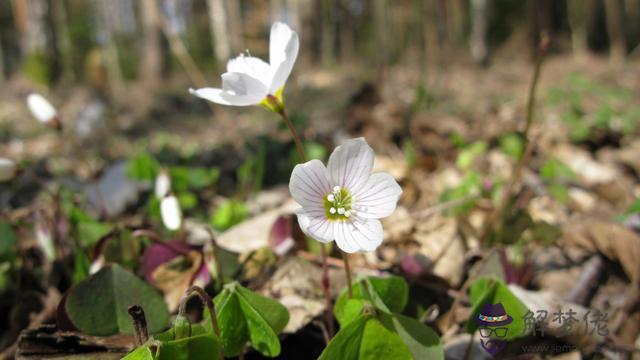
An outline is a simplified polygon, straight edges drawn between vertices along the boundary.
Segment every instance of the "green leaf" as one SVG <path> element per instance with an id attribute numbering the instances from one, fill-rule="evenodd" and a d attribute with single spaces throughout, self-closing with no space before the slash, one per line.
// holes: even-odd
<path id="1" fill-rule="evenodd" d="M 168 322 L 169 316 L 166 304 L 158 292 L 148 284 L 118 265 L 114 264 L 106 267 L 70 289 L 66 295 L 62 306 L 72 324 L 81 331 L 90 335 L 107 336 L 119 333 L 133 334 L 132 322 L 127 310 L 130 305 L 138 305 L 142 307 L 147 315 L 149 333 L 155 333 L 165 328 Z"/>
<path id="2" fill-rule="evenodd" d="M 444 353 L 441 341 L 436 333 L 429 327 L 415 319 L 398 314 L 389 316 L 393 328 L 403 342 L 409 349 L 412 354 L 414 359 L 444 359 Z"/>
<path id="3" fill-rule="evenodd" d="M 571 168 L 562 162 L 556 159 L 551 159 L 546 161 L 540 169 L 540 174 L 542 178 L 548 181 L 561 180 L 571 180 L 576 178 L 576 175 Z"/>
<path id="4" fill-rule="evenodd" d="M 222 203 L 221 205 L 212 216 L 211 221 L 212 225 L 216 230 L 223 231 L 243 221 L 248 216 L 248 209 L 244 203 L 234 199 L 230 199 Z"/>
<path id="5" fill-rule="evenodd" d="M 519 159 L 523 152 L 523 142 L 520 136 L 516 134 L 512 133 L 504 136 L 500 139 L 500 148 L 503 153 L 515 159 Z"/>
<path id="6" fill-rule="evenodd" d="M 141 152 L 131 159 L 128 160 L 127 167 L 127 175 L 131 178 L 137 180 L 142 180 L 153 181 L 158 173 L 159 165 L 155 158 L 149 153 L 145 151 L 141 151 Z"/>
<path id="7" fill-rule="evenodd" d="M 275 333 L 278 333 L 284 329 L 289 320 L 289 314 L 287 309 L 279 302 L 270 298 L 262 296 L 242 286 L 238 286 L 237 289 L 238 294 L 254 309 L 260 312 L 258 313 L 264 318 Z"/>
<path id="8" fill-rule="evenodd" d="M 250 342 L 253 347 L 265 356 L 273 357 L 278 355 L 281 349 L 277 334 L 285 327 L 289 319 L 288 309 L 275 300 L 256 294 L 236 283 L 232 283 L 225 286 L 224 290 L 214 299 L 225 355 L 226 357 L 238 356 L 243 350 L 246 343 Z M 212 331 L 208 311 L 205 311 L 205 327 L 208 331 Z"/>
<path id="9" fill-rule="evenodd" d="M 136 349 L 132 352 L 125 356 L 122 360 L 154 360 L 153 354 L 149 348 L 148 346 L 143 346 Z"/>
<path id="10" fill-rule="evenodd" d="M 365 313 L 350 323 L 340 330 L 327 346 L 320 356 L 319 360 L 331 359 L 352 360 L 386 359 L 395 360 L 414 359 L 407 346 L 403 343 L 401 338 L 386 324 L 382 322 L 373 314 Z"/>
<path id="11" fill-rule="evenodd" d="M 370 300 L 377 307 L 390 312 L 402 312 L 408 301 L 409 290 L 408 285 L 403 278 L 396 276 L 390 276 L 386 277 L 368 277 L 352 285 L 352 299 L 365 300 Z M 339 296 L 334 307 L 334 313 L 339 322 L 343 326 L 353 319 L 358 305 L 352 301 L 349 305 L 349 308 L 346 307 L 349 300 L 347 289 L 345 287 Z M 363 288 L 365 282 L 369 282 L 369 288 L 373 299 L 369 299 Z M 360 302 L 361 309 L 365 303 Z"/>
<path id="12" fill-rule="evenodd" d="M 88 277 L 91 265 L 91 261 L 87 255 L 80 249 L 76 249 L 74 256 L 74 269 L 72 281 L 73 284 L 77 284 L 79 283 Z"/>
<path id="13" fill-rule="evenodd" d="M 628 215 L 638 213 L 640 212 L 640 198 L 637 198 L 626 210 L 623 214 Z"/>
<path id="14" fill-rule="evenodd" d="M 492 278 L 483 277 L 474 282 L 470 288 L 470 297 L 473 304 L 470 319 L 467 323 L 467 331 L 471 333 L 475 332 L 478 327 L 475 320 L 484 306 L 488 304 L 496 304 L 501 303 L 504 307 L 506 312 L 513 320 L 508 326 L 508 332 L 505 339 L 509 340 L 526 335 L 526 328 L 524 319 L 528 309 L 509 289 L 502 281 Z"/>
<path id="15" fill-rule="evenodd" d="M 13 229 L 9 223 L 5 222 L 0 222 L 0 260 L 12 260 L 15 255 L 17 239 L 16 235 Z"/>
<path id="16" fill-rule="evenodd" d="M 470 168 L 473 163 L 475 158 L 485 153 L 487 149 L 487 143 L 482 141 L 478 141 L 466 147 L 459 152 L 457 160 L 457 166 L 461 169 L 466 169 Z"/>
<path id="17" fill-rule="evenodd" d="M 220 341 L 213 333 L 207 333 L 180 339 L 161 343 L 156 355 L 156 360 L 205 360 L 220 359 Z"/>
<path id="18" fill-rule="evenodd" d="M 236 293 L 228 290 L 225 288 L 214 300 L 216 306 L 217 318 L 220 329 L 224 352 L 225 356 L 229 357 L 238 356 L 243 350 L 249 339 L 248 332 L 248 328 Z M 208 331 L 212 331 L 210 320 L 210 314 L 206 314 L 204 326 Z"/>
<path id="19" fill-rule="evenodd" d="M 184 211 L 192 209 L 196 207 L 198 203 L 198 199 L 197 196 L 190 192 L 180 192 L 182 193 L 178 193 L 178 201 L 181 209 Z"/>
<path id="20" fill-rule="evenodd" d="M 95 221 L 82 221 L 77 224 L 77 229 L 78 237 L 81 242 L 83 246 L 90 247 L 96 244 L 98 240 L 111 231 L 112 225 Z"/>

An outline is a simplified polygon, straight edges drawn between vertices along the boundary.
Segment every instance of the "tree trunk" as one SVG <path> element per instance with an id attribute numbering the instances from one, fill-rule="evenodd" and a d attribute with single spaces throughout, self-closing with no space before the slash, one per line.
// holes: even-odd
<path id="1" fill-rule="evenodd" d="M 488 28 L 488 0 L 471 0 L 471 22 L 470 45 L 470 50 L 472 58 L 477 64 L 487 64 L 488 60 L 487 30 Z"/>
<path id="2" fill-rule="evenodd" d="M 389 16 L 387 2 L 386 0 L 374 0 L 374 21 L 376 32 L 376 41 L 378 52 L 377 62 L 380 70 L 379 74 L 379 84 L 384 86 L 389 63 Z"/>
<path id="3" fill-rule="evenodd" d="M 118 99 L 119 95 L 124 94 L 124 82 L 119 60 L 118 52 L 113 35 L 113 26 L 109 12 L 109 0 L 101 0 L 97 5 L 101 20 L 105 39 L 102 48 L 107 71 L 109 90 L 113 98 Z"/>
<path id="4" fill-rule="evenodd" d="M 155 0 L 142 0 L 141 3 L 143 41 L 140 67 L 139 72 L 143 82 L 146 86 L 151 88 L 159 83 L 162 76 L 164 55 L 163 55 L 161 37 L 161 31 L 159 27 L 159 20 L 158 7 Z"/>
<path id="5" fill-rule="evenodd" d="M 624 28 L 622 8 L 620 0 L 604 0 L 606 21 L 610 50 L 610 59 L 613 64 L 621 64 L 624 60 L 626 56 L 626 42 Z"/>
<path id="6" fill-rule="evenodd" d="M 587 26 L 588 10 L 584 0 L 568 0 L 567 5 L 568 18 L 571 31 L 571 35 L 572 47 L 574 56 L 579 58 L 584 57 L 588 50 L 587 31 Z"/>
<path id="7" fill-rule="evenodd" d="M 333 15 L 335 10 L 334 0 L 319 0 L 321 3 L 321 44 L 320 49 L 322 65 L 328 66 L 334 63 L 335 59 L 335 53 L 336 35 L 334 17 Z"/>
<path id="8" fill-rule="evenodd" d="M 229 29 L 228 25 L 227 12 L 225 8 L 224 0 L 208 0 L 208 5 L 210 25 L 213 43 L 213 46 L 218 66 L 222 68 L 226 62 L 231 56 L 231 45 L 229 35 Z"/>
<path id="9" fill-rule="evenodd" d="M 52 1 L 54 24 L 56 36 L 57 50 L 60 60 L 62 71 L 61 77 L 63 82 L 71 83 L 75 78 L 73 59 L 73 45 L 69 29 L 66 6 L 66 2 L 63 0 Z"/>
<path id="10" fill-rule="evenodd" d="M 231 53 L 232 56 L 240 52 L 244 51 L 244 47 L 243 34 L 244 33 L 241 9 L 241 0 L 232 0 L 226 2 L 226 6 L 228 21 L 228 35 L 230 43 Z"/>

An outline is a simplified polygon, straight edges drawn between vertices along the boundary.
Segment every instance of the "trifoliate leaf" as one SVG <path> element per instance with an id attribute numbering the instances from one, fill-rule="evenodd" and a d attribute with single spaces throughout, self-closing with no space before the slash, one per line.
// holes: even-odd
<path id="1" fill-rule="evenodd" d="M 409 289 L 406 282 L 403 278 L 396 276 L 389 276 L 387 277 L 368 277 L 355 283 L 352 287 L 353 294 L 352 299 L 367 300 L 371 301 L 373 305 L 386 311 L 399 313 L 403 311 L 408 301 Z M 343 326 L 354 318 L 356 311 L 357 305 L 352 302 L 350 311 L 344 311 L 349 299 L 346 287 L 341 293 L 336 302 L 334 309 L 334 313 L 340 324 Z M 369 299 L 363 287 L 368 281 L 369 285 L 370 295 L 375 298 Z"/>
<path id="2" fill-rule="evenodd" d="M 371 359 L 444 359 L 444 354 L 441 342 L 436 333 L 428 327 L 413 319 L 399 315 L 392 315 L 370 309 L 362 311 L 364 312 L 340 330 L 320 356 L 319 360 L 328 359 L 362 360 Z"/>
<path id="3" fill-rule="evenodd" d="M 467 324 L 467 331 L 471 333 L 475 332 L 478 327 L 475 321 L 484 306 L 488 304 L 502 304 L 507 314 L 512 318 L 512 322 L 507 325 L 508 331 L 505 340 L 517 338 L 526 335 L 525 316 L 528 311 L 528 309 L 509 289 L 502 281 L 492 278 L 483 277 L 474 282 L 470 288 L 470 295 L 473 306 L 472 307 L 471 315 Z"/>
<path id="4" fill-rule="evenodd" d="M 230 357 L 239 355 L 243 350 L 247 342 L 265 356 L 273 357 L 278 355 L 281 349 L 277 334 L 285 327 L 289 319 L 289 314 L 285 307 L 275 300 L 256 294 L 236 283 L 231 283 L 214 299 L 224 350 L 225 356 Z M 211 330 L 208 311 L 206 311 L 204 327 L 210 332 Z"/>
<path id="5" fill-rule="evenodd" d="M 69 290 L 60 306 L 73 326 L 86 334 L 100 336 L 107 336 L 119 333 L 133 334 L 133 328 L 132 321 L 127 310 L 129 306 L 138 305 L 142 307 L 147 315 L 148 331 L 153 334 L 167 327 L 169 316 L 166 304 L 158 292 L 148 284 L 118 265 L 114 264 L 106 267 Z"/>

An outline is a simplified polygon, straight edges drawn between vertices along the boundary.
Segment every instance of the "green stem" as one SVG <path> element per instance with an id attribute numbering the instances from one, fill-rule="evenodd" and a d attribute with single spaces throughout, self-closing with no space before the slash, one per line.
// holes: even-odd
<path id="1" fill-rule="evenodd" d="M 286 113 L 286 112 L 283 108 L 279 113 L 284 120 L 288 128 L 291 133 L 302 162 L 306 162 L 306 158 L 304 148 L 300 137 L 292 122 Z"/>
<path id="2" fill-rule="evenodd" d="M 347 282 L 348 297 L 351 298 L 353 297 L 352 290 L 352 284 L 351 271 L 349 261 L 349 254 L 345 252 L 342 252 L 343 259 L 345 270 L 345 271 Z"/>

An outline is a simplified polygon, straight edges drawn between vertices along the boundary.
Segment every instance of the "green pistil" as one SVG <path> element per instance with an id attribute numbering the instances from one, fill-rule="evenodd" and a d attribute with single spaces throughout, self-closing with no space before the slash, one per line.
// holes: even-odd
<path id="1" fill-rule="evenodd" d="M 353 215 L 352 204 L 352 197 L 348 191 L 344 188 L 338 187 L 336 186 L 331 193 L 327 194 L 324 198 L 324 203 L 326 218 L 333 221 L 346 221 Z"/>

